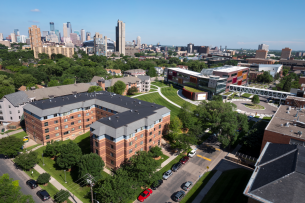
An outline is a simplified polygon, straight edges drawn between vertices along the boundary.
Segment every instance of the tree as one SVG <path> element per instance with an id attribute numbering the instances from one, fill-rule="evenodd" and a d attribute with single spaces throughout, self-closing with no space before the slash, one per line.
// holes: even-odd
<path id="1" fill-rule="evenodd" d="M 55 142 L 52 140 L 50 144 L 48 143 L 46 147 L 46 148 L 43 153 L 44 155 L 45 156 L 52 157 L 52 158 L 60 154 L 61 152 L 62 145 L 59 145 L 59 142 Z"/>
<path id="2" fill-rule="evenodd" d="M 132 86 L 132 87 L 128 89 L 128 95 L 133 95 L 138 92 L 138 88 L 136 86 Z"/>
<path id="3" fill-rule="evenodd" d="M 286 69 L 283 70 L 283 75 L 286 76 L 287 75 L 289 71 Z"/>
<path id="4" fill-rule="evenodd" d="M 152 147 L 150 150 L 150 152 L 151 152 L 153 157 L 158 157 L 162 155 L 163 155 L 162 150 L 159 146 L 154 146 L 156 147 Z"/>
<path id="5" fill-rule="evenodd" d="M 22 138 L 17 138 L 13 136 L 8 136 L 10 137 L 5 137 L 1 139 L 0 140 L 0 154 L 2 154 L 10 157 L 13 156 L 17 156 L 18 154 L 18 152 L 22 151 L 21 148 L 22 147 L 24 143 Z"/>
<path id="6" fill-rule="evenodd" d="M 157 76 L 157 72 L 155 68 L 154 67 L 150 67 L 147 73 L 148 76 L 152 77 L 156 77 Z"/>
<path id="7" fill-rule="evenodd" d="M 69 191 L 61 189 L 61 190 L 56 193 L 54 197 L 55 202 L 60 203 L 65 202 L 63 201 L 69 200 L 67 199 L 71 196 L 70 195 Z"/>
<path id="8" fill-rule="evenodd" d="M 103 91 L 103 89 L 99 86 L 91 86 L 90 88 L 89 86 L 88 93 L 95 92 Z"/>
<path id="9" fill-rule="evenodd" d="M 26 86 L 28 86 L 28 84 L 37 84 L 37 82 L 36 78 L 35 78 L 30 74 L 19 74 L 19 73 L 14 75 L 14 84 L 16 88 L 18 88 L 23 85 Z"/>
<path id="10" fill-rule="evenodd" d="M 75 79 L 67 79 L 69 78 L 65 79 L 62 83 L 62 85 L 74 84 L 75 83 Z"/>
<path id="11" fill-rule="evenodd" d="M 23 169 L 26 170 L 28 170 L 32 168 L 36 165 L 38 161 L 37 152 L 33 151 L 28 152 L 30 153 L 22 153 L 20 154 L 14 159 L 15 163 Z"/>
<path id="12" fill-rule="evenodd" d="M 222 95 L 214 95 L 212 98 L 212 100 L 220 102 L 224 102 L 223 101 Z"/>
<path id="13" fill-rule="evenodd" d="M 122 81 L 118 80 L 113 86 L 113 89 L 112 89 L 114 93 L 119 94 L 121 94 L 121 96 L 124 92 L 126 88 L 126 84 Z"/>
<path id="14" fill-rule="evenodd" d="M 5 95 L 12 93 L 14 93 L 15 92 L 14 81 L 13 79 L 5 75 L 0 75 L 0 98 L 1 98 Z"/>
<path id="15" fill-rule="evenodd" d="M 170 129 L 175 133 L 179 133 L 181 129 L 183 126 L 183 125 L 180 119 L 176 116 L 171 120 L 170 125 Z"/>
<path id="16" fill-rule="evenodd" d="M 61 168 L 64 169 L 69 169 L 74 166 L 78 163 L 82 155 L 82 153 L 81 149 L 77 144 L 70 140 L 69 143 L 62 146 L 60 155 L 59 156 L 56 160 L 57 165 Z"/>
<path id="17" fill-rule="evenodd" d="M 197 143 L 197 137 L 193 134 L 178 134 L 174 140 L 171 144 L 171 147 L 174 148 L 178 149 L 179 151 L 183 150 L 187 150 L 190 149 L 190 146 Z"/>
<path id="18" fill-rule="evenodd" d="M 78 163 L 78 177 L 81 178 L 88 174 L 92 175 L 96 181 L 100 180 L 102 177 L 101 172 L 102 172 L 105 165 L 104 162 L 100 156 L 95 153 L 89 153 L 91 154 L 86 154 L 81 156 L 80 160 Z"/>
<path id="19" fill-rule="evenodd" d="M 31 195 L 22 195 L 24 194 L 20 191 L 21 187 L 19 185 L 19 180 L 14 180 L 8 176 L 10 175 L 8 174 L 2 174 L 4 175 L 0 176 L 0 202 L 7 203 L 34 203 L 34 201 Z"/>
<path id="20" fill-rule="evenodd" d="M 49 55 L 45 53 L 39 53 L 38 55 L 39 59 L 49 59 Z"/>
<path id="21" fill-rule="evenodd" d="M 287 79 L 284 85 L 283 90 L 283 91 L 290 92 L 291 88 L 291 78 Z"/>
<path id="22" fill-rule="evenodd" d="M 258 95 L 254 95 L 252 99 L 252 103 L 255 104 L 259 104 L 260 103 L 259 96 Z"/>
<path id="23" fill-rule="evenodd" d="M 192 111 L 192 107 L 190 103 L 186 102 L 182 105 L 182 106 L 179 112 L 178 116 L 182 122 L 183 124 L 183 128 L 187 128 L 188 129 L 192 128 L 194 124 L 196 121 L 196 117 L 194 117 Z"/>
<path id="24" fill-rule="evenodd" d="M 51 178 L 50 174 L 46 173 L 43 173 L 39 175 L 37 179 L 37 183 L 41 185 L 45 185 L 45 184 L 49 183 L 49 182 Z"/>
<path id="25" fill-rule="evenodd" d="M 58 81 L 59 80 L 52 80 L 48 83 L 48 87 L 59 86 L 60 85 Z"/>

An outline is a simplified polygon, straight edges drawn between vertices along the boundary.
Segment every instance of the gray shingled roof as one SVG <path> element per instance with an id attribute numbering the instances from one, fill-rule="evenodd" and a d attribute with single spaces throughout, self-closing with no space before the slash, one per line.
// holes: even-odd
<path id="1" fill-rule="evenodd" d="M 105 79 L 102 77 L 98 76 L 94 76 L 91 81 L 92 84 L 93 82 L 97 83 L 99 79 Z"/>
<path id="2" fill-rule="evenodd" d="M 150 76 L 144 76 L 140 75 L 136 77 L 138 78 L 142 81 L 149 80 L 150 78 Z"/>
<path id="3" fill-rule="evenodd" d="M 18 92 L 12 93 L 4 96 L 12 105 L 16 107 L 20 105 L 28 102 L 29 101 L 29 97 L 27 95 L 24 91 L 20 91 Z"/>

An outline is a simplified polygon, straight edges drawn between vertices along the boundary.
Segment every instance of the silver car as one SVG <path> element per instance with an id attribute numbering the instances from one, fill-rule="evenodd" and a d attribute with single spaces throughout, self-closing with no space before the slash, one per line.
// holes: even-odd
<path id="1" fill-rule="evenodd" d="M 189 181 L 185 183 L 183 187 L 183 190 L 187 191 L 192 187 L 193 183 L 190 181 Z"/>
<path id="2" fill-rule="evenodd" d="M 163 175 L 163 179 L 166 180 L 173 174 L 172 170 L 170 170 L 166 171 Z"/>

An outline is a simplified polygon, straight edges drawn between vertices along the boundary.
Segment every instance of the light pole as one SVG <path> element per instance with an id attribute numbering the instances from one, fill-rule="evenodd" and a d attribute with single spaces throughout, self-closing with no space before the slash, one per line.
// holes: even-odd
<path id="1" fill-rule="evenodd" d="M 33 176 L 33 170 L 32 172 L 32 178 Z"/>
<path id="2" fill-rule="evenodd" d="M 43 154 L 42 152 L 43 163 L 43 167 L 45 164 L 44 163 L 44 159 Z"/>
<path id="3" fill-rule="evenodd" d="M 66 170 L 64 170 L 65 176 L 65 183 L 67 183 L 66 180 Z"/>

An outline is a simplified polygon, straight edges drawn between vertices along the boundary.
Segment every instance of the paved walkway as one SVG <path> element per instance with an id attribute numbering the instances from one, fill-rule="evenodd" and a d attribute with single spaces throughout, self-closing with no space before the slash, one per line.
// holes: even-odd
<path id="1" fill-rule="evenodd" d="M 172 104 L 178 107 L 179 108 L 180 108 L 182 107 L 178 105 L 167 98 L 161 93 L 161 88 L 155 85 L 150 84 L 153 86 L 157 87 L 158 89 L 158 91 L 157 91 L 160 95 L 162 97 L 167 101 Z"/>
<path id="2" fill-rule="evenodd" d="M 202 102 L 200 101 L 194 101 L 187 98 L 182 94 L 182 90 L 181 89 L 177 91 L 177 95 L 182 99 L 197 106 Z"/>
<path id="3" fill-rule="evenodd" d="M 64 189 L 62 190 L 67 190 L 66 188 L 55 179 L 52 176 L 50 182 L 50 183 L 59 190 Z M 71 193 L 69 194 L 71 194 L 69 198 L 70 201 L 77 203 L 81 203 L 83 202 L 76 197 L 76 196 Z M 45 173 L 47 172 L 43 169 L 37 164 L 36 165 L 34 168 L 38 173 L 43 174 L 41 173 Z M 74 196 L 71 196 L 72 195 Z"/>
<path id="4" fill-rule="evenodd" d="M 3 134 L 4 135 L 0 134 L 0 139 L 5 138 L 3 137 L 8 137 L 8 136 L 16 134 L 24 131 L 22 128 L 8 133 L 3 132 L 5 133 Z"/>

